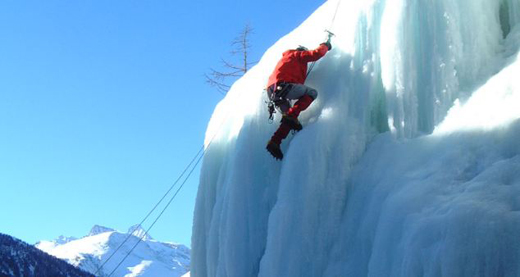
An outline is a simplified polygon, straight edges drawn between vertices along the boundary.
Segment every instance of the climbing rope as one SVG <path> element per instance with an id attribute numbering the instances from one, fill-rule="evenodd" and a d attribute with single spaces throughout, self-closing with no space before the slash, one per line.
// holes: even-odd
<path id="1" fill-rule="evenodd" d="M 221 124 L 213 136 L 208 143 L 207 148 L 203 145 L 173 184 L 137 226 L 136 229 L 142 226 L 142 225 L 151 215 L 165 199 L 170 193 L 186 173 L 189 169 L 189 173 L 162 210 L 142 236 L 138 236 L 138 240 L 124 257 L 110 273 L 108 277 L 112 276 L 115 272 L 135 249 L 139 245 L 162 216 L 167 209 L 174 200 L 203 158 L 222 127 L 229 117 L 231 113 L 229 110 Z M 103 268 L 115 255 L 121 248 L 133 235 L 133 231 L 128 233 L 126 237 L 120 245 L 116 249 L 99 267 L 93 275 L 97 275 Z M 331 24 L 328 30 L 328 38 L 330 38 L 331 34 L 329 30 L 333 27 L 334 22 L 342 0 L 338 0 L 334 15 L 332 19 Z M 307 76 L 309 75 L 314 67 L 315 63 L 313 61 L 308 71 Z"/>
<path id="2" fill-rule="evenodd" d="M 162 216 L 184 186 L 202 159 L 205 155 L 219 131 L 227 120 L 230 114 L 229 111 L 227 115 L 211 139 L 208 143 L 207 147 L 202 146 L 201 148 L 194 157 L 177 179 L 174 183 L 162 197 L 147 215 L 136 228 L 140 227 L 157 208 L 160 204 L 173 189 L 179 181 L 188 170 L 191 166 L 191 169 L 179 187 L 174 194 L 170 199 L 150 226 L 145 232 L 142 236 L 138 236 L 138 240 L 123 258 L 110 273 L 108 277 L 112 276 L 115 272 L 135 249 L 143 240 L 149 233 L 153 227 Z M 95 274 L 96 275 L 103 267 L 120 249 L 128 240 L 129 238 L 133 236 L 132 232 L 127 235 L 125 239 L 109 257 L 98 269 Z M 196 159 L 195 165 L 193 164 Z"/>
<path id="3" fill-rule="evenodd" d="M 150 226 L 145 232 L 143 236 L 140 236 L 138 240 L 130 250 L 125 256 L 112 271 L 108 276 L 109 277 L 115 272 L 128 257 L 142 241 L 144 237 L 146 237 L 149 232 L 161 217 L 176 197 L 187 181 L 194 171 L 197 166 L 200 162 L 204 156 L 204 155 L 205 150 L 200 157 L 198 157 L 197 161 L 188 174 L 182 183 L 163 209 Z"/>
<path id="4" fill-rule="evenodd" d="M 186 167 L 184 170 L 170 188 L 166 192 L 162 197 L 149 212 L 140 223 L 136 226 L 135 230 L 141 226 L 150 216 L 157 208 L 167 196 L 173 189 L 192 165 L 197 158 L 204 150 L 204 146 L 202 146 L 195 156 Z M 113 257 L 120 249 L 133 235 L 133 231 L 129 232 L 125 238 L 119 245 L 116 249 L 98 268 L 94 275 L 97 275 L 106 264 L 109 260 L 110 261 Z M 148 232 L 148 230 L 143 237 L 144 238 Z"/>
<path id="5" fill-rule="evenodd" d="M 231 110 L 228 110 L 223 120 L 209 141 L 206 147 L 203 145 L 174 183 L 150 211 L 136 228 L 136 229 L 142 226 L 142 225 L 157 208 L 182 178 L 185 173 L 191 168 L 184 180 L 157 217 L 156 217 L 154 221 L 142 236 L 138 236 L 138 240 L 130 250 L 111 272 L 108 276 L 109 277 L 114 273 L 149 233 L 152 228 L 161 217 L 176 197 L 194 171 L 197 166 L 205 155 L 224 124 L 229 118 L 231 114 Z M 133 232 L 130 232 L 123 241 L 116 249 L 101 265 L 97 270 L 94 275 L 100 272 L 109 260 L 111 260 L 114 256 L 129 239 L 133 236 Z M 237 101 L 243 97 L 242 93 Z"/>
<path id="6" fill-rule="evenodd" d="M 330 30 L 331 30 L 335 21 L 337 13 L 339 9 L 340 3 L 341 5 L 342 0 L 338 0 L 338 1 L 335 11 L 333 18 L 331 22 L 331 24 L 329 28 L 327 29 Z"/>
<path id="7" fill-rule="evenodd" d="M 328 29 L 324 30 L 328 33 L 327 36 L 328 40 L 330 40 L 331 36 L 335 35 L 329 30 L 331 30 L 333 26 L 342 0 L 338 0 L 333 17 L 330 25 Z M 314 68 L 316 61 L 314 62 L 312 62 L 308 70 L 306 77 L 308 77 Z"/>

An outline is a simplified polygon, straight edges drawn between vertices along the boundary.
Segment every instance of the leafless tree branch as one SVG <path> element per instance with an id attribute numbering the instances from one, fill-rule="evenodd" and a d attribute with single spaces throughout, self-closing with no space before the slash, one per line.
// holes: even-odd
<path id="1" fill-rule="evenodd" d="M 233 55 L 241 54 L 241 61 L 240 66 L 227 61 L 225 59 L 221 59 L 224 68 L 229 69 L 226 71 L 220 71 L 210 68 L 210 74 L 205 74 L 206 82 L 221 92 L 227 93 L 231 86 L 226 83 L 226 79 L 242 77 L 250 68 L 254 63 L 248 61 L 249 49 L 251 49 L 251 45 L 249 39 L 254 30 L 247 23 L 244 28 L 236 38 L 232 41 L 231 45 L 233 48 L 230 53 Z"/>

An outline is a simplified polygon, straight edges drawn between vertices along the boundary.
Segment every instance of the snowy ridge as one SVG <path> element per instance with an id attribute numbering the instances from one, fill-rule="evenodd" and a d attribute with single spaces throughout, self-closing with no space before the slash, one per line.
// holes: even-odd
<path id="1" fill-rule="evenodd" d="M 92 227 L 91 230 L 87 236 L 92 236 L 100 234 L 107 232 L 112 232 L 116 230 L 102 226 L 96 225 Z"/>
<path id="2" fill-rule="evenodd" d="M 189 271 L 190 263 L 190 250 L 185 246 L 179 244 L 158 242 L 149 237 L 140 243 L 137 247 L 117 270 L 113 276 L 181 276 Z M 128 234 L 117 232 L 110 228 L 103 227 L 95 225 L 88 236 L 62 244 L 57 244 L 54 242 L 40 242 L 35 246 L 48 253 L 88 272 L 95 273 L 101 265 L 117 248 L 126 239 Z M 133 246 L 137 243 L 139 239 L 136 235 L 143 231 L 135 226 L 130 227 L 128 231 L 134 233 L 124 245 L 102 269 L 96 276 L 107 276 L 124 257 Z"/>
<path id="3" fill-rule="evenodd" d="M 520 245 L 515 235 L 520 231 L 520 108 L 520 62 L 517 57 L 520 44 L 520 4 L 517 0 L 359 1 L 341 1 L 332 29 L 336 36 L 333 40 L 333 50 L 317 63 L 306 84 L 319 90 L 318 100 L 299 116 L 304 129 L 281 144 L 285 155 L 283 162 L 274 161 L 263 148 L 278 124 L 268 124 L 263 90 L 268 77 L 283 52 L 300 44 L 313 48 L 325 39 L 324 29 L 329 28 L 339 0 L 329 0 L 300 26 L 282 39 L 266 52 L 259 64 L 233 85 L 226 97 L 216 108 L 206 133 L 206 146 L 212 141 L 204 158 L 195 213 L 192 244 L 192 276 L 520 276 Z"/>
<path id="4" fill-rule="evenodd" d="M 130 234 L 134 235 L 134 236 L 142 238 L 144 240 L 153 240 L 153 238 L 149 235 L 146 233 L 146 229 L 145 231 L 140 224 L 138 224 L 129 228 L 127 233 Z"/>
<path id="5" fill-rule="evenodd" d="M 73 266 L 42 251 L 33 246 L 7 235 L 0 234 L 0 276 L 20 276 L 35 277 L 42 276 L 65 277 L 92 277 L 93 275 L 74 267 Z"/>

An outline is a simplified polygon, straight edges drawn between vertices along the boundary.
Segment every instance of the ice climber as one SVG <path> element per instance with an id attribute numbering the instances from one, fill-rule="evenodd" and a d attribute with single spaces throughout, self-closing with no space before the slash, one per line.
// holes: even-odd
<path id="1" fill-rule="evenodd" d="M 281 141 L 285 139 L 291 130 L 299 131 L 303 128 L 298 119 L 299 114 L 306 109 L 317 98 L 318 92 L 314 89 L 304 85 L 307 75 L 307 63 L 317 61 L 332 49 L 329 35 L 329 39 L 314 50 L 309 50 L 302 46 L 295 49 L 285 51 L 281 59 L 276 66 L 274 71 L 269 78 L 267 88 L 268 97 L 282 113 L 281 123 L 279 127 L 267 144 L 266 148 L 276 159 L 283 160 L 283 154 L 280 148 Z M 297 100 L 295 104 L 291 107 L 290 100 Z"/>

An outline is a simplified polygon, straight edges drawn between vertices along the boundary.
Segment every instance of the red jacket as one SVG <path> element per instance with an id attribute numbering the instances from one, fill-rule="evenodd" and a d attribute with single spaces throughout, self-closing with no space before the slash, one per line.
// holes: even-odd
<path id="1" fill-rule="evenodd" d="M 314 50 L 308 51 L 289 50 L 283 53 L 283 57 L 277 64 L 275 69 L 269 78 L 267 87 L 279 82 L 286 82 L 302 84 L 304 83 L 307 76 L 307 63 L 319 60 L 322 57 L 327 53 L 328 49 L 325 44 L 322 44 Z"/>

